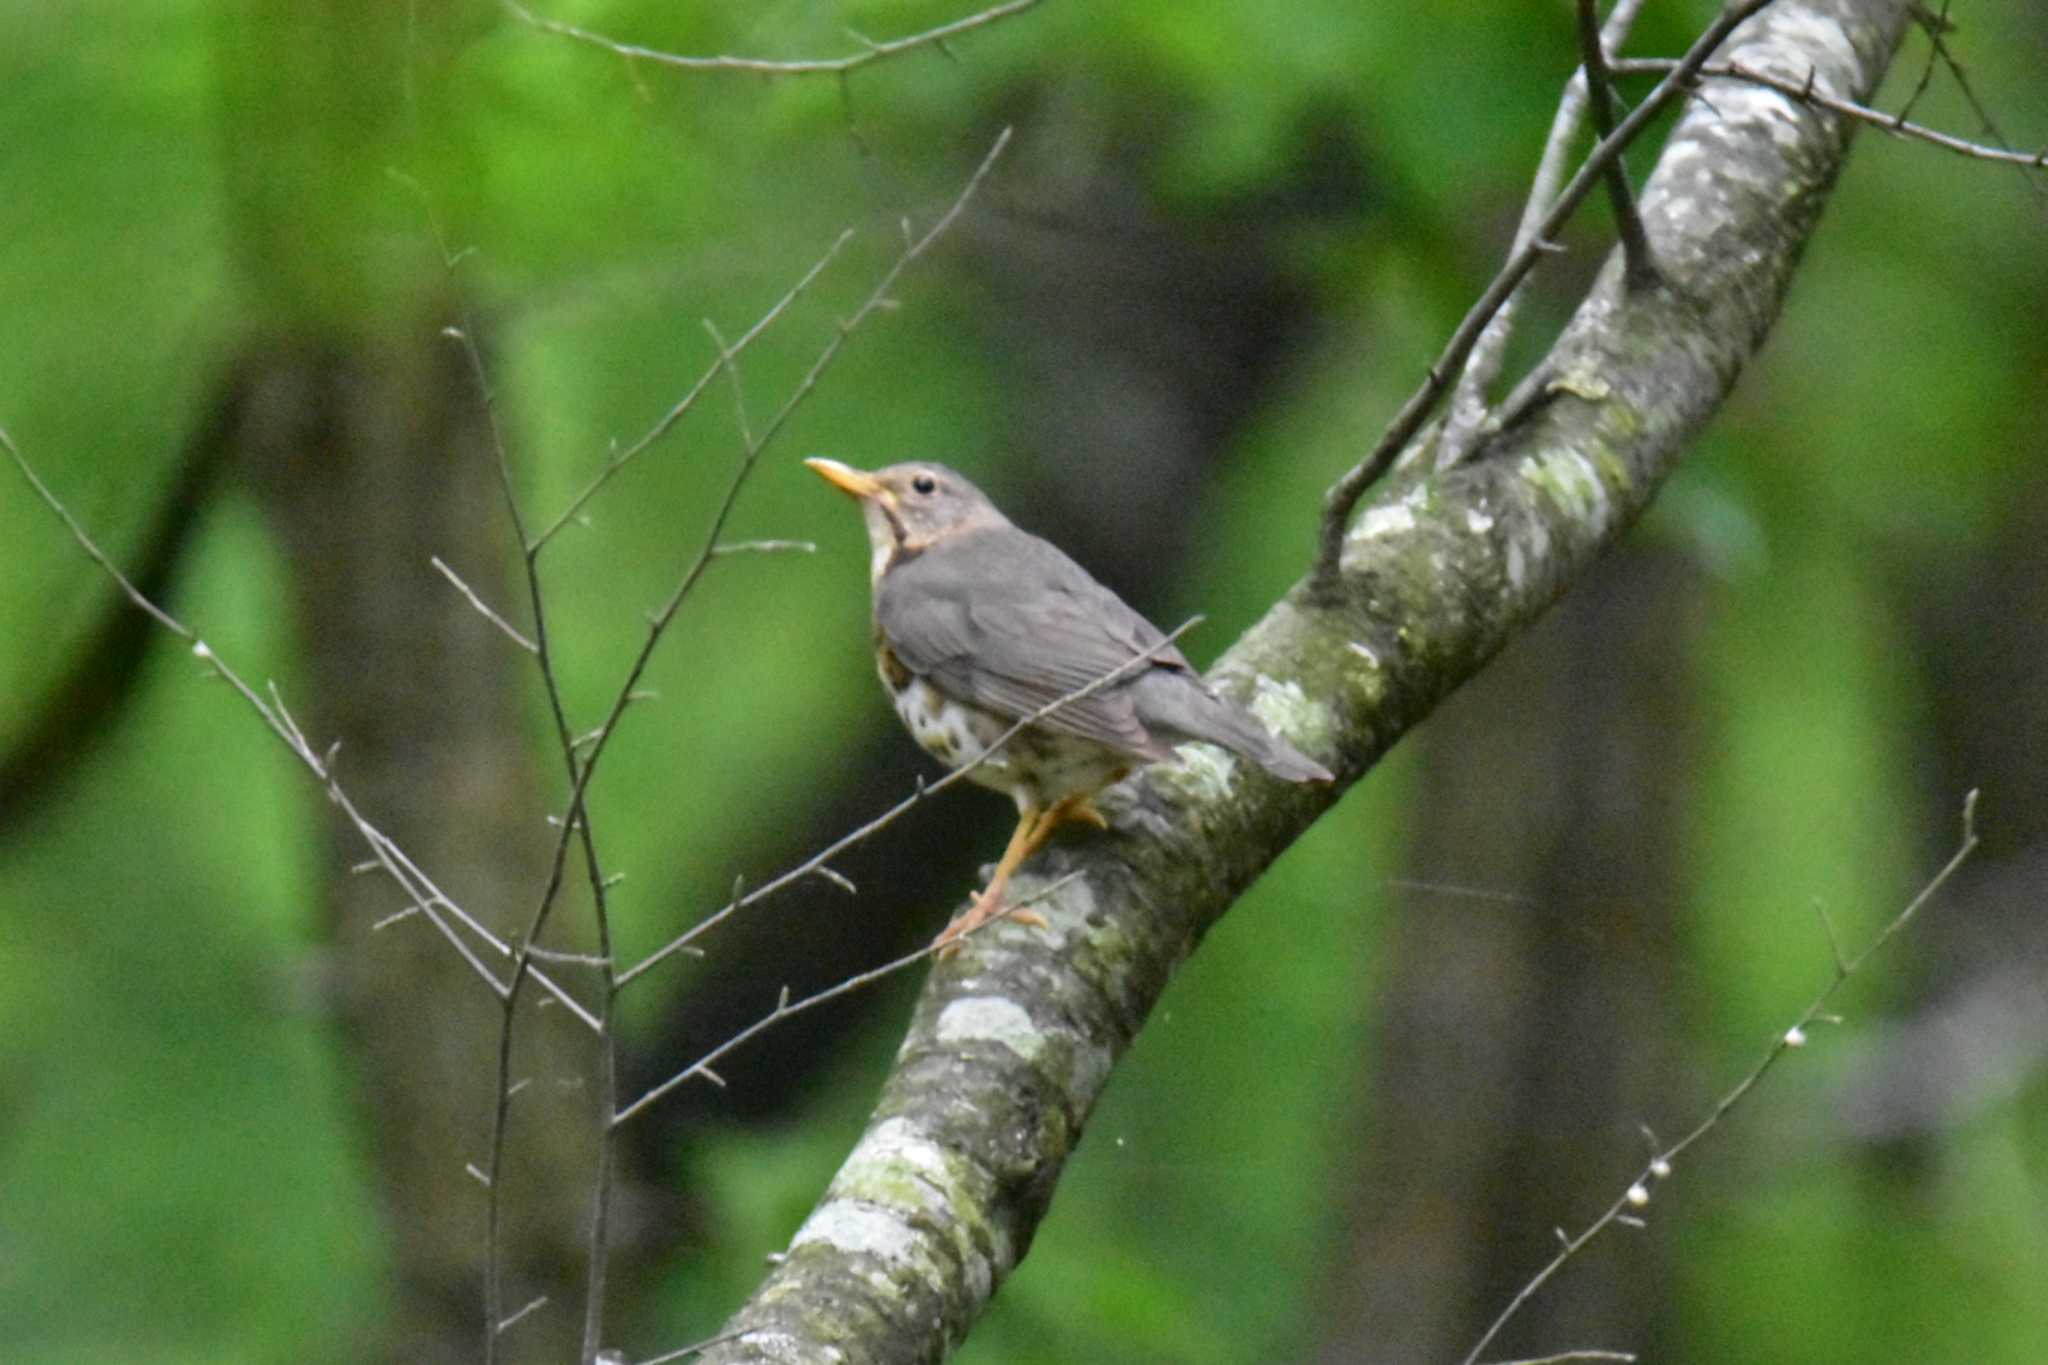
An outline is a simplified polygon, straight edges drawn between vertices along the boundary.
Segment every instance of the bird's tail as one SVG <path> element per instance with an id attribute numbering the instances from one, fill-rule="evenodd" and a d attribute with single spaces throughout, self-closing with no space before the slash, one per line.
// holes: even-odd
<path id="1" fill-rule="evenodd" d="M 1253 714 L 1217 696 L 1188 675 L 1159 672 L 1141 676 L 1132 689 L 1136 715 L 1148 730 L 1172 743 L 1197 741 L 1216 744 L 1252 761 L 1273 777 L 1292 782 L 1333 781 L 1333 773 L 1267 729 Z"/>

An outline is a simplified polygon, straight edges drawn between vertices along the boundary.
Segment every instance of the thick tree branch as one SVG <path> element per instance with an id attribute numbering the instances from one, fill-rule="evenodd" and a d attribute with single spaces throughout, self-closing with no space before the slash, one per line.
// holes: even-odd
<path id="1" fill-rule="evenodd" d="M 1226 654 L 1215 675 L 1349 783 L 1545 608 L 1640 515 L 1769 331 L 1849 144 L 1846 122 L 1750 82 L 1708 81 L 1673 132 L 1640 205 L 1664 280 L 1654 288 L 1624 292 L 1615 258 L 1547 360 L 1545 398 L 1474 461 L 1439 474 L 1411 461 L 1344 539 L 1334 591 L 1300 584 Z M 1110 835 L 1033 860 L 1017 884 L 1027 894 L 1058 875 L 1081 874 L 1041 904 L 1049 930 L 1004 925 L 934 971 L 866 1132 L 782 1260 L 704 1359 L 715 1362 L 934 1362 L 961 1338 L 1026 1250 L 1102 1084 L 1157 1000 L 1172 971 L 1245 888 L 1335 799 L 1335 789 L 1274 783 L 1207 749 L 1180 766 L 1152 766 L 1105 796 Z M 1742 26 L 1725 58 L 1860 101 L 1875 87 L 1908 21 L 1904 0 L 1785 0 Z"/>
<path id="2" fill-rule="evenodd" d="M 1606 171 L 1682 93 L 1693 91 L 1695 77 L 1710 56 L 1722 50 L 1739 25 L 1771 4 L 1772 0 L 1731 0 L 1658 86 L 1608 135 L 1599 142 L 1470 309 L 1419 386 L 1404 403 L 1370 451 L 1325 492 L 1313 580 L 1317 589 L 1334 596 L 1341 577 L 1339 562 L 1354 509 L 1367 489 L 1378 483 L 1423 428 L 1424 421 L 1481 338 L 1484 328 L 1513 295 L 1543 255 L 1557 249 L 1553 238 Z"/>

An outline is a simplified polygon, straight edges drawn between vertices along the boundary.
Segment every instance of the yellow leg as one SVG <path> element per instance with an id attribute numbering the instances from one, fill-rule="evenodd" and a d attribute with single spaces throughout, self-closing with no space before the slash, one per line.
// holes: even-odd
<path id="1" fill-rule="evenodd" d="M 999 911 L 1003 889 L 1014 870 L 1043 839 L 1035 836 L 1047 812 L 1026 807 L 1020 810 L 1019 820 L 986 888 L 978 894 L 969 908 L 951 921 L 935 942 L 939 945 L 955 945 L 955 941 L 989 920 Z M 945 953 L 954 952 L 954 946 L 945 946 Z"/>
<path id="2" fill-rule="evenodd" d="M 1106 829 L 1109 825 L 1086 794 L 1063 799 L 1043 811 L 1025 808 L 988 884 L 966 911 L 954 919 L 935 941 L 947 956 L 957 949 L 957 940 L 1001 913 L 1002 896 L 1009 879 L 1019 865 L 1044 845 L 1059 825 L 1076 819 Z M 1010 917 L 1020 922 L 1045 927 L 1044 919 L 1028 911 L 1015 911 Z"/>

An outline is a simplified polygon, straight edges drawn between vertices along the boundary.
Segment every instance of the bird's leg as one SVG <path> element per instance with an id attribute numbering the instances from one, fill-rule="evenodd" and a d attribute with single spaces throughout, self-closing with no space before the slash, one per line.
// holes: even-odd
<path id="1" fill-rule="evenodd" d="M 1019 821 L 985 889 L 977 895 L 970 907 L 952 920 L 935 941 L 935 945 L 951 945 L 962 936 L 983 924 L 1000 912 L 1002 894 L 1009 878 L 1016 868 L 1044 840 L 1038 829 L 1050 811 L 1031 806 L 1020 806 Z"/>
<path id="2" fill-rule="evenodd" d="M 1046 809 L 1020 808 L 1020 820 L 986 888 L 976 897 L 972 905 L 950 923 L 935 942 L 945 946 L 948 953 L 954 950 L 955 941 L 1002 912 L 1002 896 L 1009 879 L 1018 866 L 1045 844 L 1060 825 L 1075 820 L 1108 829 L 1108 822 L 1095 806 L 1090 795 L 1082 794 L 1066 797 Z M 1043 918 L 1027 910 L 1017 910 L 1010 917 L 1020 922 L 1042 928 L 1047 924 Z"/>

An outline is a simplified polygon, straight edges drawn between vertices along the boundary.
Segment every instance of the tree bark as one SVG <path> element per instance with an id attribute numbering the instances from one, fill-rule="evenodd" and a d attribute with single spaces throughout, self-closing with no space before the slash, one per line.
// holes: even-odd
<path id="1" fill-rule="evenodd" d="M 702 1359 L 714 1362 L 935 1362 L 960 1340 L 1026 1250 L 1097 1095 L 1178 964 L 1261 871 L 1399 738 L 1549 605 L 1638 517 L 1769 332 L 1849 145 L 1851 130 L 1834 117 L 1756 88 L 1718 81 L 1682 115 L 1643 194 L 1642 211 L 1664 282 L 1626 294 L 1614 259 L 1544 364 L 1544 399 L 1463 466 L 1432 475 L 1425 460 L 1406 460 L 1348 535 L 1335 587 L 1318 595 L 1299 584 L 1228 652 L 1213 676 L 1341 776 L 1335 787 L 1287 787 L 1214 754 L 1148 768 L 1104 798 L 1108 836 L 1038 857 L 1014 885 L 1022 896 L 1069 872 L 1080 874 L 1038 907 L 1050 926 L 997 925 L 933 971 L 868 1128 L 781 1261 Z M 1875 88 L 1908 21 L 1903 2 L 1817 1 L 1773 6 L 1736 32 L 1725 55 L 1860 101 Z"/>

